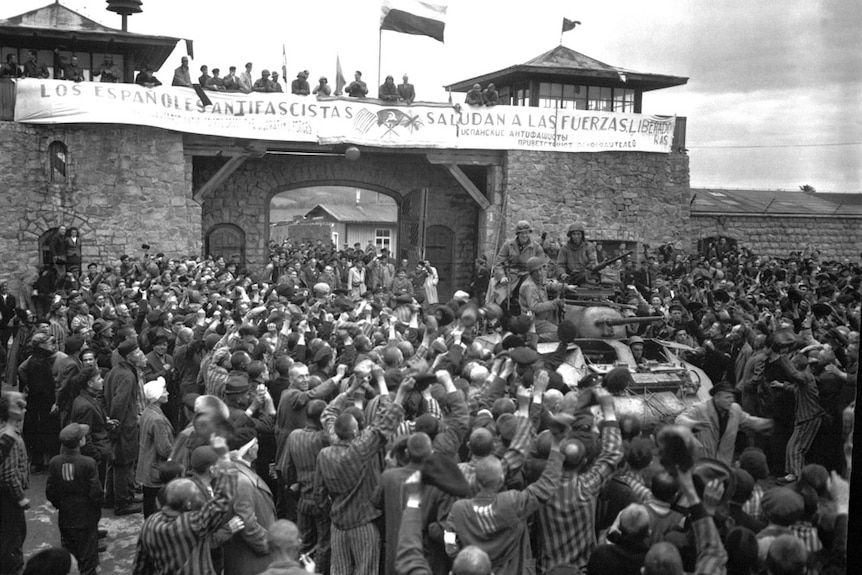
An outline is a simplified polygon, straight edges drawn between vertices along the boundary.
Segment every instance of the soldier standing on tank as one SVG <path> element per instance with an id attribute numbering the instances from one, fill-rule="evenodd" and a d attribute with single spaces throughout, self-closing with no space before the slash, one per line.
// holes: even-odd
<path id="1" fill-rule="evenodd" d="M 527 274 L 527 262 L 534 257 L 545 259 L 545 254 L 541 245 L 531 240 L 532 225 L 527 221 L 523 220 L 517 222 L 515 229 L 516 237 L 505 242 L 497 254 L 492 272 L 494 281 L 492 289 L 492 296 L 494 303 L 503 304 L 508 298 L 512 287 L 519 279 Z"/>
<path id="2" fill-rule="evenodd" d="M 568 225 L 567 234 L 568 240 L 560 249 L 556 260 L 557 268 L 557 276 L 560 280 L 573 285 L 581 285 L 587 282 L 591 269 L 598 265 L 595 245 L 586 241 L 584 225 L 576 223 Z"/>

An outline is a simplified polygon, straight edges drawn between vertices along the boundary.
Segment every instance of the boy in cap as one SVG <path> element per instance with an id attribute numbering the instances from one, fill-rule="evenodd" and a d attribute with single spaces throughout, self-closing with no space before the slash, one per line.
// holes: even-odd
<path id="1" fill-rule="evenodd" d="M 46 497 L 59 512 L 59 525 L 62 546 L 76 557 L 82 575 L 91 575 L 97 573 L 99 563 L 98 552 L 98 523 L 101 516 L 101 506 L 104 494 L 95 460 L 80 453 L 80 449 L 86 442 L 89 426 L 76 423 L 71 423 L 62 429 L 59 435 L 61 446 L 61 454 L 52 458 L 48 465 L 48 476 L 46 488 Z"/>

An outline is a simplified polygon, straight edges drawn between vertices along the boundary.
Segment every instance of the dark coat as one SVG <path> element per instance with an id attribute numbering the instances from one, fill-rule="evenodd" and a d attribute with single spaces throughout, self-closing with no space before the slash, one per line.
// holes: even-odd
<path id="1" fill-rule="evenodd" d="M 267 530 L 276 520 L 276 513 L 272 494 L 265 482 L 249 467 L 240 461 L 234 464 L 238 472 L 236 494 L 232 502 L 232 511 L 242 519 L 245 525 L 243 530 L 235 534 L 224 546 L 224 575 L 234 575 L 261 572 L 268 566 L 272 558 L 268 553 Z"/>
<path id="2" fill-rule="evenodd" d="M 16 316 L 17 302 L 14 296 L 8 293 L 4 302 L 2 298 L 0 298 L 0 329 L 8 328 L 9 322 Z M 1 343 L 5 347 L 6 341 Z"/>
<path id="3" fill-rule="evenodd" d="M 121 465 L 133 464 L 137 457 L 139 448 L 139 434 L 138 415 L 140 394 L 137 369 L 123 357 L 119 364 L 107 374 L 104 384 L 104 393 L 108 417 L 120 421 L 114 441 L 115 459 Z"/>
<path id="4" fill-rule="evenodd" d="M 114 456 L 106 421 L 107 417 L 104 408 L 90 392 L 84 389 L 75 399 L 72 405 L 70 417 L 70 422 L 89 425 L 90 433 L 87 443 L 82 449 L 83 454 L 92 457 L 98 461 L 112 461 Z"/>
<path id="5" fill-rule="evenodd" d="M 46 497 L 59 511 L 59 528 L 95 528 L 101 516 L 101 506 L 104 495 L 95 460 L 80 454 L 79 449 L 69 450 L 63 447 L 63 453 L 51 459 L 48 466 L 48 477 L 46 487 Z"/>

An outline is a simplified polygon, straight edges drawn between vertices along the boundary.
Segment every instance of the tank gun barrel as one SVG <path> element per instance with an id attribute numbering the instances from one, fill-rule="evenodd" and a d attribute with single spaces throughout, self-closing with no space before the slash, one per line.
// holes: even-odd
<path id="1" fill-rule="evenodd" d="M 625 258 L 628 256 L 633 254 L 633 251 L 628 251 L 624 253 L 615 257 L 613 257 L 598 263 L 599 264 L 589 269 L 593 273 L 597 273 L 616 262 Z"/>
<path id="2" fill-rule="evenodd" d="M 628 317 L 615 319 L 613 318 L 603 318 L 595 321 L 595 326 L 600 326 L 604 325 L 611 326 L 616 326 L 632 324 L 647 324 L 659 321 L 664 320 L 664 316 L 649 316 L 645 317 Z"/>

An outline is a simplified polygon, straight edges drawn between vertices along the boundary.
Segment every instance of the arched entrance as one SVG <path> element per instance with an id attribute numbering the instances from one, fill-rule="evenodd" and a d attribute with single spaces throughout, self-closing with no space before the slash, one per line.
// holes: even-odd
<path id="1" fill-rule="evenodd" d="M 446 226 L 440 225 L 434 225 L 427 228 L 425 236 L 425 259 L 429 260 L 432 266 L 437 269 L 439 280 L 437 288 L 440 301 L 444 302 L 449 300 L 453 295 L 454 257 L 454 232 Z"/>
<path id="2" fill-rule="evenodd" d="M 357 246 L 364 251 L 372 244 L 378 252 L 386 247 L 394 257 L 398 252 L 399 237 L 398 230 L 398 205 L 395 199 L 386 193 L 360 186 L 342 185 L 319 185 L 282 190 L 272 196 L 269 205 L 269 237 L 271 245 L 321 244 L 332 247 L 335 251 Z"/>
<path id="3" fill-rule="evenodd" d="M 332 156 L 293 156 L 279 155 L 250 158 L 217 185 L 207 185 L 200 196 L 203 237 L 218 224 L 232 223 L 245 233 L 246 265 L 249 269 L 260 269 L 268 263 L 275 243 L 281 243 L 277 234 L 279 218 L 271 208 L 271 200 L 277 196 L 306 200 L 304 191 L 310 188 L 333 187 L 366 190 L 389 198 L 397 206 L 394 236 L 376 228 L 370 242 L 381 247 L 389 244 L 391 252 L 398 261 L 407 259 L 407 266 L 413 266 L 425 253 L 425 232 L 429 226 L 444 225 L 454 232 L 454 286 L 469 279 L 477 250 L 479 205 L 461 187 L 448 171 L 419 154 L 364 153 L 356 163 Z M 194 157 L 194 181 L 199 182 L 213 181 L 224 162 Z M 327 235 L 329 242 L 337 238 L 339 251 L 349 242 L 351 248 L 357 240 L 345 237 L 345 233 L 329 228 Z M 359 241 L 364 252 L 370 237 L 364 237 Z"/>
<path id="4" fill-rule="evenodd" d="M 240 266 L 244 266 L 246 262 L 246 244 L 244 231 L 236 225 L 227 223 L 222 223 L 214 225 L 207 233 L 205 244 L 206 255 L 216 258 L 223 256 L 226 262 L 234 261 Z"/>

